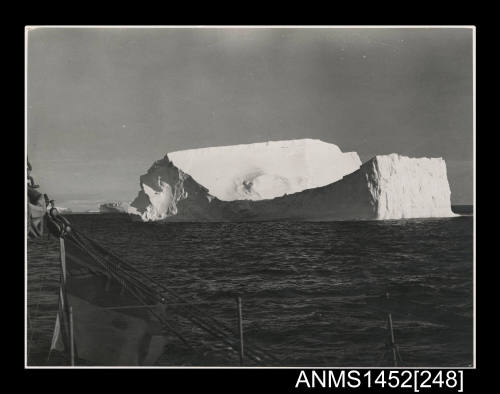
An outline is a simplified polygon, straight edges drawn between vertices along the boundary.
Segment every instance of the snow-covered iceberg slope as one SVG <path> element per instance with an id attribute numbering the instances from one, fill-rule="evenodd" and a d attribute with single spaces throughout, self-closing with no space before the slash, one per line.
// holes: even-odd
<path id="1" fill-rule="evenodd" d="M 273 141 L 260 143 L 192 149 L 168 153 L 168 158 L 185 173 L 189 174 L 200 184 L 206 187 L 211 194 L 221 200 L 230 201 L 247 199 L 252 200 L 270 199 L 312 188 L 323 186 L 340 180 L 343 176 L 357 170 L 361 164 L 358 154 L 354 152 L 343 153 L 338 146 L 315 139 L 300 139 L 299 140 Z"/>
<path id="2" fill-rule="evenodd" d="M 208 189 L 178 167 L 169 154 L 163 159 L 156 162 L 140 180 L 141 189 L 138 196 L 131 204 L 129 212 L 138 215 L 145 221 L 225 221 L 242 220 L 246 221 L 265 220 L 372 220 L 456 216 L 451 212 L 450 192 L 444 159 L 438 158 L 410 158 L 394 154 L 375 157 L 365 163 L 358 169 L 335 182 L 270 199 L 252 201 L 250 198 L 230 201 L 224 201 L 209 193 Z M 293 179 L 291 171 L 287 179 Z"/>

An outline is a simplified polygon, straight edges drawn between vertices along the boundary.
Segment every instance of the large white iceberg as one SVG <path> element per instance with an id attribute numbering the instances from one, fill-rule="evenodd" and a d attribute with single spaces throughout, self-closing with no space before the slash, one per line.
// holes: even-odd
<path id="1" fill-rule="evenodd" d="M 337 146 L 316 140 L 299 140 L 203 149 L 175 152 L 156 162 L 140 180 L 141 190 L 128 211 L 137 215 L 144 221 L 192 221 L 271 220 L 373 220 L 456 216 L 451 212 L 450 192 L 444 159 L 438 158 L 410 158 L 396 154 L 376 156 L 362 165 L 356 153 L 342 153 Z"/>

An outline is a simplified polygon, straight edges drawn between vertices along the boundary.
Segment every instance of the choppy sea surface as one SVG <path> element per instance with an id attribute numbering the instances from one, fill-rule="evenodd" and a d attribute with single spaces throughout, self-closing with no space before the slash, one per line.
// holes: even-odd
<path id="1" fill-rule="evenodd" d="M 245 346 L 259 345 L 278 359 L 271 365 L 288 366 L 371 367 L 391 365 L 387 349 L 387 313 L 392 313 L 395 337 L 404 366 L 464 367 L 473 364 L 473 217 L 469 215 L 443 219 L 419 219 L 387 221 L 328 222 L 203 223 L 172 223 L 164 224 L 135 222 L 122 215 L 75 214 L 68 217 L 74 226 L 141 270 L 155 278 L 211 316 L 237 328 L 235 296 L 242 296 Z M 57 309 L 59 270 L 58 241 L 52 238 L 28 242 L 28 365 L 59 365 L 65 362 L 57 352 L 48 353 Z M 205 333 L 172 315 L 172 323 L 188 341 L 189 346 L 176 337 L 171 338 L 158 365 L 210 366 L 239 365 L 238 356 L 222 346 L 217 347 Z"/>

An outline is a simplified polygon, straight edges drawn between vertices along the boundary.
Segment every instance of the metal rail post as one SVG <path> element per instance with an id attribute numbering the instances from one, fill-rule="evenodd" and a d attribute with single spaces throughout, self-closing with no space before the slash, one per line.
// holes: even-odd
<path id="1" fill-rule="evenodd" d="M 243 365 L 244 355 L 244 348 L 243 331 L 242 310 L 242 299 L 238 295 L 237 300 L 238 324 L 239 337 L 240 345 L 240 351 L 239 353 L 240 363 L 241 367 Z"/>

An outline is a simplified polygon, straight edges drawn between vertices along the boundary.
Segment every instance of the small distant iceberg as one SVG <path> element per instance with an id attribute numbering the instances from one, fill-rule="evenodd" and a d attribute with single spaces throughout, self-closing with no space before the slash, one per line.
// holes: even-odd
<path id="1" fill-rule="evenodd" d="M 129 203 L 116 201 L 114 202 L 110 202 L 104 203 L 99 206 L 99 211 L 97 212 L 104 213 L 128 213 L 129 207 Z"/>
<path id="2" fill-rule="evenodd" d="M 58 212 L 62 213 L 67 214 L 73 213 L 72 209 L 63 207 L 55 206 L 53 207 L 56 208 Z"/>

